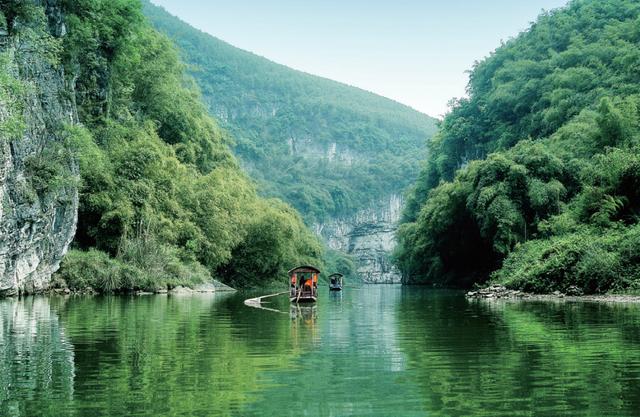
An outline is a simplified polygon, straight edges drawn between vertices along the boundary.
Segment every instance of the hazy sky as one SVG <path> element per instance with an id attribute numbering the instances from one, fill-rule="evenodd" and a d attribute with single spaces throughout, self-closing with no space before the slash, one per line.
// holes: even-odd
<path id="1" fill-rule="evenodd" d="M 356 86 L 396 100 L 433 116 L 445 114 L 450 98 L 464 96 L 467 80 L 466 72 L 478 60 L 486 56 L 503 41 L 527 28 L 540 12 L 566 5 L 566 0 L 287 0 L 151 0 L 192 25 L 236 46 L 294 68 Z"/>

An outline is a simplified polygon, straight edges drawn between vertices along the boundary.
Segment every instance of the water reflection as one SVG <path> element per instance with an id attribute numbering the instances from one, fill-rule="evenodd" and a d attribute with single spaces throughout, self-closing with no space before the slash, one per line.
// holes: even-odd
<path id="1" fill-rule="evenodd" d="M 4 416 L 34 416 L 37 412 L 24 399 L 35 399 L 69 404 L 73 397 L 75 369 L 73 349 L 66 336 L 65 330 L 51 304 L 60 305 L 64 300 L 57 298 L 31 297 L 18 300 L 0 300 L 0 414 Z"/>
<path id="2" fill-rule="evenodd" d="M 424 415 L 421 402 L 408 399 L 405 394 L 409 388 L 401 376 L 405 367 L 404 355 L 397 341 L 397 324 L 395 310 L 402 294 L 399 286 L 367 286 L 359 289 L 351 289 L 338 296 L 334 293 L 322 291 L 315 312 L 317 320 L 313 328 L 317 328 L 318 337 L 311 337 L 314 343 L 305 345 L 296 358 L 290 358 L 291 367 L 287 369 L 273 369 L 263 374 L 274 386 L 260 392 L 256 392 L 257 400 L 246 405 L 241 414 L 248 416 L 260 415 L 275 416 L 365 416 L 370 415 L 385 416 L 400 415 L 405 416 Z"/>
<path id="3" fill-rule="evenodd" d="M 449 293 L 421 294 L 405 292 L 400 316 L 401 342 L 410 363 L 410 372 L 417 388 L 414 395 L 423 397 L 425 409 L 435 416 L 640 416 L 640 347 L 637 342 L 640 319 L 640 308 L 635 305 L 614 305 L 556 302 L 501 302 L 476 300 L 469 302 L 459 295 Z"/>
<path id="4" fill-rule="evenodd" d="M 292 304 L 290 307 L 290 316 L 293 327 L 298 327 L 302 326 L 313 329 L 316 329 L 317 322 L 318 318 L 317 307 L 316 305 L 310 306 L 304 306 L 297 304 Z"/>
<path id="5" fill-rule="evenodd" d="M 269 301 L 269 307 L 282 313 L 249 308 L 243 304 L 246 294 L 229 295 L 69 298 L 33 298 L 0 301 L 0 416 L 53 416 L 330 416 L 612 416 L 623 417 L 640 416 L 640 306 L 555 302 L 502 302 L 468 301 L 459 293 L 390 286 L 369 286 L 337 293 L 321 290 L 317 306 L 292 306 L 286 297 Z"/>
<path id="6" fill-rule="evenodd" d="M 203 295 L 186 297 L 146 297 L 135 299 L 116 297 L 83 300 L 67 304 L 60 314 L 67 326 L 73 330 L 73 343 L 76 351 L 77 383 L 74 407 L 83 415 L 89 415 L 97 410 L 107 416 L 136 415 L 149 416 L 170 415 L 179 411 L 185 415 L 229 415 L 250 399 L 247 394 L 256 383 L 258 365 L 278 360 L 271 357 L 251 357 L 248 343 L 251 339 L 243 333 L 237 334 L 242 327 L 233 325 L 231 317 L 235 304 L 229 305 L 228 300 L 219 296 Z"/>

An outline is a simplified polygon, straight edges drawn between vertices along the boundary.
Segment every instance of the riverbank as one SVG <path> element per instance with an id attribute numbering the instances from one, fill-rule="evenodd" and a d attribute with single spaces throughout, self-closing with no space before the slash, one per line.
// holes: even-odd
<path id="1" fill-rule="evenodd" d="M 164 294 L 175 295 L 203 294 L 212 293 L 227 293 L 234 292 L 237 290 L 218 281 L 195 285 L 190 287 L 186 286 L 178 286 L 170 288 L 164 288 L 152 290 L 129 290 L 113 291 L 105 293 L 98 290 L 92 287 L 86 287 L 77 289 L 73 289 L 65 286 L 49 288 L 45 290 L 32 293 L 26 293 L 6 294 L 0 298 L 8 298 L 35 295 L 60 295 L 65 296 L 78 295 L 89 296 L 105 294 L 145 296 L 143 295 L 160 295 Z"/>
<path id="2" fill-rule="evenodd" d="M 489 300 L 493 299 L 545 301 L 546 300 L 561 300 L 575 302 L 596 302 L 619 303 L 640 303 L 640 295 L 611 294 L 593 295 L 584 295 L 578 287 L 568 287 L 566 294 L 558 291 L 550 294 L 537 294 L 529 293 L 518 290 L 514 290 L 498 285 L 493 285 L 486 288 L 467 292 L 466 297 L 470 299 L 484 299 Z"/>

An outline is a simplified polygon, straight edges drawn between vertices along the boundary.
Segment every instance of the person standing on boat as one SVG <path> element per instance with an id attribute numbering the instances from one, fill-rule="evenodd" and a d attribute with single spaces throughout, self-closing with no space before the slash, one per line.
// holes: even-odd
<path id="1" fill-rule="evenodd" d="M 305 290 L 306 291 L 310 293 L 312 292 L 312 281 L 311 277 L 306 277 L 305 280 L 304 284 Z"/>
<path id="2" fill-rule="evenodd" d="M 290 288 L 291 296 L 295 296 L 296 292 L 297 278 L 297 274 L 293 274 L 291 278 Z"/>

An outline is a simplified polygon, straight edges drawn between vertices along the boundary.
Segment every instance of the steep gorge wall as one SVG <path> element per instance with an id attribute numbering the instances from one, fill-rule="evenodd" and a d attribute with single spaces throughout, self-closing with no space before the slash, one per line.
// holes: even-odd
<path id="1" fill-rule="evenodd" d="M 13 34 L 12 27 L 0 35 L 0 52 L 4 59 L 4 70 L 22 86 L 16 107 L 7 100 L 0 99 L 0 124 L 16 117 L 22 121 L 22 128 L 17 136 L 0 129 L 0 296 L 37 292 L 48 288 L 51 274 L 56 271 L 73 238 L 77 221 L 78 196 L 77 183 L 77 169 L 65 139 L 67 127 L 76 121 L 74 108 L 61 66 L 46 57 L 47 40 L 54 40 L 45 35 L 47 30 L 53 38 L 63 36 L 66 32 L 58 0 L 41 0 L 34 3 L 44 6 L 47 20 L 43 34 L 46 39 L 39 37 L 37 31 L 25 35 Z M 28 24 L 17 19 L 12 23 L 15 27 Z"/>
<path id="2" fill-rule="evenodd" d="M 401 274 L 391 261 L 390 257 L 396 245 L 396 233 L 403 205 L 400 189 L 394 192 L 375 198 L 366 206 L 361 208 L 351 215 L 338 216 L 312 225 L 314 232 L 332 249 L 340 251 L 353 257 L 358 275 L 364 282 L 374 284 L 392 284 L 401 283 Z M 289 151 L 292 155 L 309 160 L 320 160 L 331 166 L 355 166 L 367 160 L 371 155 L 355 152 L 347 146 L 338 144 L 334 142 L 326 144 L 317 143 L 311 135 L 303 137 L 292 137 L 289 142 Z"/>
<path id="3" fill-rule="evenodd" d="M 315 232 L 322 237 L 329 247 L 347 253 L 354 258 L 358 274 L 366 283 L 383 284 L 401 283 L 401 275 L 389 258 L 396 244 L 395 234 L 400 216 L 402 204 L 402 199 L 399 195 L 393 194 L 382 198 L 351 216 L 332 219 L 326 222 L 314 225 Z"/>
<path id="4" fill-rule="evenodd" d="M 351 215 L 338 216 L 312 225 L 314 232 L 332 249 L 341 251 L 353 257 L 358 275 L 364 282 L 374 284 L 390 284 L 401 283 L 401 274 L 391 261 L 390 257 L 396 245 L 396 233 L 403 205 L 402 190 L 398 189 L 394 192 L 376 198 L 366 206 L 361 208 Z M 309 160 L 320 160 L 331 166 L 355 166 L 368 160 L 372 155 L 355 152 L 347 146 L 333 142 L 326 144 L 318 143 L 311 135 L 302 137 L 292 137 L 289 141 L 289 151 L 292 155 Z"/>
<path id="5" fill-rule="evenodd" d="M 210 111 L 233 136 L 235 153 L 244 167 L 260 186 L 265 195 L 282 199 L 296 208 L 330 247 L 344 251 L 354 256 L 358 273 L 368 282 L 399 282 L 400 276 L 388 260 L 395 243 L 394 235 L 402 201 L 398 196 L 414 181 L 420 170 L 420 161 L 426 157 L 426 142 L 437 130 L 436 120 L 399 103 L 363 90 L 297 71 L 235 47 L 196 29 L 148 1 L 143 0 L 144 11 L 155 27 L 174 41 L 182 53 Z"/>

